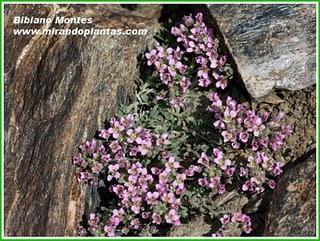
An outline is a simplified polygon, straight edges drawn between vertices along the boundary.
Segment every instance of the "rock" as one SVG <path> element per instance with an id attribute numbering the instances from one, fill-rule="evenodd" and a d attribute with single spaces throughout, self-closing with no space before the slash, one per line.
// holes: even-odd
<path id="1" fill-rule="evenodd" d="M 161 7 L 157 5 L 145 5 L 132 10 L 115 5 L 27 5 L 6 4 L 4 25 L 5 49 L 4 47 L 5 59 L 4 67 L 5 75 L 5 131 L 4 208 L 5 236 L 73 236 L 86 206 L 90 209 L 100 201 L 87 195 L 90 190 L 80 186 L 75 179 L 75 169 L 71 162 L 72 155 L 76 154 L 78 145 L 87 138 L 91 138 L 109 116 L 113 115 L 119 102 L 127 101 L 133 92 L 134 82 L 138 77 L 138 56 L 144 52 L 147 46 L 153 42 L 153 36 L 159 29 L 158 19 L 160 15 Z M 146 36 L 111 36 L 104 35 L 88 36 L 24 36 L 13 35 L 13 16 L 24 16 L 39 17 L 92 17 L 94 23 L 80 26 L 86 28 L 117 28 L 148 29 Z M 80 27 L 74 24 L 49 27 L 70 28 Z M 43 28 L 44 26 L 31 24 L 23 28 Z"/>
<path id="2" fill-rule="evenodd" d="M 316 158 L 314 153 L 308 160 L 295 166 L 287 171 L 280 179 L 275 190 L 270 206 L 269 212 L 267 216 L 267 223 L 264 235 L 269 236 L 316 236 Z"/>
<path id="3" fill-rule="evenodd" d="M 224 37 L 226 43 L 234 59 L 245 86 L 252 97 L 257 99 L 267 95 L 274 89 L 281 89 L 296 90 L 305 88 L 315 83 L 316 79 L 316 4 L 213 4 L 208 7 Z"/>
<path id="4" fill-rule="evenodd" d="M 180 225 L 181 226 L 176 226 L 172 228 L 169 234 L 169 236 L 174 237 L 183 237 L 181 236 L 190 237 L 200 237 L 210 232 L 212 226 L 207 223 L 206 223 L 204 218 L 201 214 L 200 216 L 195 216 L 191 221 L 186 224 Z"/>
<path id="5" fill-rule="evenodd" d="M 280 152 L 277 152 L 275 157 L 277 160 L 281 160 L 286 163 L 292 162 L 300 157 L 305 153 L 315 148 L 316 148 L 316 87 L 315 85 L 305 89 L 294 91 L 278 91 L 275 93 L 271 93 L 264 101 L 257 103 L 257 109 L 267 111 L 271 113 L 275 113 L 280 111 L 285 113 L 285 123 L 289 124 L 293 127 L 293 132 L 291 136 L 289 136 Z"/>

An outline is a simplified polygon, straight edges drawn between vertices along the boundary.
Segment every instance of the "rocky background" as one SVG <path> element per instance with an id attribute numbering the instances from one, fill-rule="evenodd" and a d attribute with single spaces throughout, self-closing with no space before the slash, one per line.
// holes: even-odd
<path id="1" fill-rule="evenodd" d="M 293 125 L 294 133 L 288 141 L 284 153 L 278 157 L 287 163 L 286 170 L 274 192 L 268 192 L 252 214 L 258 228 L 253 235 L 276 236 L 315 236 L 316 214 L 316 160 L 315 156 L 316 140 L 316 27 L 316 12 L 315 5 L 298 4 L 202 5 L 53 5 L 6 5 L 5 6 L 4 36 L 5 40 L 5 61 L 4 65 L 5 79 L 5 124 L 5 169 L 4 212 L 6 236 L 74 236 L 82 214 L 86 213 L 99 204 L 99 195 L 93 190 L 77 185 L 71 159 L 81 141 L 91 137 L 115 111 L 119 104 L 129 102 L 133 92 L 135 80 L 139 77 L 139 58 L 154 41 L 154 36 L 160 31 L 162 22 L 173 14 L 185 15 L 191 12 L 202 11 L 222 42 L 236 71 L 235 79 L 245 87 L 253 106 L 271 111 L 280 110 L 287 114 L 287 121 Z M 94 23 L 87 27 L 106 28 L 147 28 L 149 33 L 145 36 L 90 36 L 85 38 L 77 36 L 13 36 L 13 17 L 21 15 L 38 17 L 73 16 L 93 17 Z M 203 217 L 196 217 L 193 221 L 178 230 L 172 230 L 170 236 L 200 236 L 211 230 Z M 236 207 L 239 203 L 235 196 L 228 201 Z M 44 28 L 41 24 L 27 28 Z"/>

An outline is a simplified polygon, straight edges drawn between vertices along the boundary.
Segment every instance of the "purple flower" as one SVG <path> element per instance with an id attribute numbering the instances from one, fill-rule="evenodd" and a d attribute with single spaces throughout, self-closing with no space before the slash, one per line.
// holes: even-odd
<path id="1" fill-rule="evenodd" d="M 100 222 L 99 215 L 98 217 L 95 213 L 91 213 L 89 216 L 89 218 L 88 223 L 90 227 L 89 226 L 89 230 L 95 232 L 93 231 L 97 230 L 99 222 Z"/>
<path id="2" fill-rule="evenodd" d="M 249 134 L 246 132 L 240 132 L 239 134 L 239 138 L 243 143 L 247 143 L 249 138 Z"/>
<path id="3" fill-rule="evenodd" d="M 209 163 L 210 165 L 209 161 L 209 157 L 203 152 L 202 151 L 200 159 L 198 161 L 199 164 L 201 164 L 206 167 L 209 167 Z"/>
<path id="4" fill-rule="evenodd" d="M 277 163 L 273 163 L 273 164 L 269 169 L 271 175 L 276 176 L 280 175 L 283 171 L 282 168 L 284 165 L 284 164 L 280 162 L 275 162 Z"/>
<path id="5" fill-rule="evenodd" d="M 226 190 L 224 185 L 220 185 L 218 188 L 218 194 L 223 194 L 227 191 Z"/>
<path id="6" fill-rule="evenodd" d="M 284 125 L 282 128 L 282 133 L 283 131 L 284 135 L 289 135 L 293 133 L 293 130 L 291 125 Z"/>
<path id="7" fill-rule="evenodd" d="M 102 129 L 99 134 L 99 137 L 102 137 L 104 139 L 108 141 L 108 140 L 110 136 L 109 132 L 107 131 L 109 130 L 103 129 Z"/>
<path id="8" fill-rule="evenodd" d="M 108 129 L 108 133 L 111 134 L 113 135 L 111 136 L 115 139 L 118 139 L 121 134 L 122 130 L 123 132 L 125 128 L 123 125 L 121 125 L 119 121 L 115 121 L 113 125 Z"/>
<path id="9" fill-rule="evenodd" d="M 115 141 L 111 142 L 109 146 L 112 152 L 115 153 L 116 153 L 122 149 L 121 146 L 120 146 L 118 141 Z"/>
<path id="10" fill-rule="evenodd" d="M 148 219 L 150 215 L 148 212 L 142 212 L 141 217 L 144 219 Z"/>
<path id="11" fill-rule="evenodd" d="M 227 168 L 226 170 L 226 174 L 230 177 L 232 177 L 234 175 L 235 169 L 234 167 L 230 167 L 232 168 Z"/>
<path id="12" fill-rule="evenodd" d="M 180 163 L 179 162 L 175 160 L 175 158 L 171 156 L 167 162 L 165 164 L 166 169 L 169 171 L 172 169 L 178 169 L 180 167 Z"/>
<path id="13" fill-rule="evenodd" d="M 172 78 L 170 74 L 171 73 L 161 73 L 160 76 L 160 78 L 165 85 L 170 86 L 172 85 Z"/>
<path id="14" fill-rule="evenodd" d="M 87 141 L 82 145 L 79 146 L 80 149 L 82 153 L 92 155 L 96 150 L 96 142 L 93 138 L 91 141 Z"/>
<path id="15" fill-rule="evenodd" d="M 206 178 L 200 178 L 198 179 L 198 183 L 201 187 L 205 187 L 208 186 L 209 183 L 208 182 Z"/>
<path id="16" fill-rule="evenodd" d="M 201 87 L 208 87 L 211 83 L 211 81 L 207 78 L 209 77 L 205 78 L 200 78 L 198 81 L 198 85 Z"/>
<path id="17" fill-rule="evenodd" d="M 254 191 L 255 189 L 254 183 L 250 180 L 248 180 L 243 184 L 242 189 L 244 191 Z"/>
<path id="18" fill-rule="evenodd" d="M 275 189 L 276 185 L 276 182 L 273 180 L 269 180 L 268 185 L 271 189 Z"/>
<path id="19" fill-rule="evenodd" d="M 161 216 L 157 213 L 153 213 L 152 216 L 152 223 L 159 224 L 161 223 Z"/>
<path id="20" fill-rule="evenodd" d="M 107 234 L 109 237 L 114 237 L 115 235 L 115 227 L 113 226 L 106 225 L 104 228 L 104 230 Z"/>
<path id="21" fill-rule="evenodd" d="M 109 172 L 108 170 L 108 172 L 109 174 L 107 178 L 108 181 L 111 181 L 113 178 L 118 179 L 120 178 L 120 173 L 116 171 L 118 171 L 120 167 L 119 168 L 119 164 L 113 164 L 115 165 L 110 164 L 108 167 Z"/>
<path id="22" fill-rule="evenodd" d="M 159 58 L 158 54 L 156 49 L 151 50 L 149 53 L 146 53 L 146 58 L 148 59 L 147 63 L 149 67 L 150 66 L 156 62 Z"/>
<path id="23" fill-rule="evenodd" d="M 247 177 L 248 175 L 248 169 L 243 167 L 240 167 L 240 176 L 243 177 Z"/>

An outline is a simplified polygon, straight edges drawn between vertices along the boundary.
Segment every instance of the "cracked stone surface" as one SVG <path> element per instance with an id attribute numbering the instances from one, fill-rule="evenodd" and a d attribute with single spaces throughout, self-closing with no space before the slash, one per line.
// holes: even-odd
<path id="1" fill-rule="evenodd" d="M 248 91 L 254 99 L 258 99 L 267 95 L 274 89 L 280 89 L 297 90 L 302 89 L 314 84 L 316 80 L 316 4 L 213 4 L 208 6 L 220 29 L 224 37 L 226 43 L 237 65 L 239 72 Z"/>
<path id="2" fill-rule="evenodd" d="M 288 170 L 280 179 L 274 192 L 267 219 L 267 224 L 264 235 L 267 236 L 316 236 L 316 157 L 314 153 L 313 155 L 303 162 Z"/>
<path id="3" fill-rule="evenodd" d="M 99 200 L 95 200 L 94 195 L 86 195 L 90 190 L 78 185 L 71 160 L 71 156 L 77 153 L 77 146 L 87 138 L 93 136 L 96 130 L 102 127 L 105 120 L 114 113 L 119 103 L 126 101 L 133 92 L 134 82 L 138 76 L 138 56 L 144 52 L 147 46 L 153 42 L 153 36 L 159 29 L 158 19 L 160 15 L 161 7 L 157 5 L 144 5 L 131 10 L 115 5 L 13 5 L 7 4 L 5 8 L 5 64 L 5 165 L 4 174 L 6 186 L 4 191 L 5 211 L 5 236 L 74 236 L 76 228 L 86 207 L 91 208 L 98 205 Z M 93 24 L 81 27 L 120 28 L 146 28 L 149 33 L 145 36 L 90 36 L 85 38 L 78 36 L 13 36 L 13 16 L 53 17 L 60 16 L 93 17 Z M 40 24 L 26 26 L 30 28 L 44 28 Z M 76 26 L 59 25 L 59 28 L 71 28 Z"/>

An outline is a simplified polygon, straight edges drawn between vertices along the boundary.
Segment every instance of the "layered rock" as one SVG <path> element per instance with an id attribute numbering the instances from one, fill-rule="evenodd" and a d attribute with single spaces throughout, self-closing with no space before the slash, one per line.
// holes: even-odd
<path id="1" fill-rule="evenodd" d="M 276 153 L 275 158 L 284 163 L 288 163 L 294 161 L 316 147 L 316 87 L 315 85 L 305 89 L 294 91 L 277 91 L 276 93 L 272 93 L 257 104 L 256 109 L 263 110 L 272 113 L 281 111 L 281 112 L 285 113 L 285 122 L 293 127 L 293 133 L 288 138 L 285 143 L 281 152 Z"/>
<path id="2" fill-rule="evenodd" d="M 76 227 L 86 206 L 91 207 L 97 206 L 98 199 L 89 199 L 85 202 L 87 189 L 79 186 L 74 175 L 74 168 L 71 163 L 71 156 L 77 153 L 77 146 L 86 139 L 94 135 L 96 130 L 102 127 L 106 118 L 114 114 L 119 102 L 126 102 L 133 92 L 134 82 L 138 77 L 138 57 L 153 40 L 153 36 L 159 29 L 158 19 L 161 9 L 158 5 L 136 7 L 132 10 L 124 8 L 119 5 L 14 5 L 6 4 L 5 9 L 4 31 L 5 45 L 4 51 L 5 57 L 5 141 L 5 164 L 4 175 L 5 181 L 4 200 L 5 236 L 54 236 L 75 235 Z M 13 35 L 13 29 L 17 27 L 13 23 L 13 16 L 26 16 L 54 18 L 58 16 L 73 17 L 92 17 L 94 23 L 80 26 L 70 25 L 49 25 L 45 27 L 74 28 L 115 28 L 148 29 L 146 36 L 52 36 L 23 36 Z M 22 28 L 45 28 L 43 25 L 26 25 Z"/>
<path id="3" fill-rule="evenodd" d="M 314 84 L 316 80 L 316 4 L 214 4 L 208 6 L 212 15 L 215 19 L 219 28 L 232 55 L 245 85 L 252 97 L 257 99 L 267 95 L 274 89 L 280 89 L 297 90 L 302 89 Z"/>
<path id="4" fill-rule="evenodd" d="M 267 219 L 267 224 L 264 235 L 267 236 L 316 236 L 316 158 L 314 153 L 313 155 L 303 162 L 297 165 L 284 174 L 280 179 L 272 199 Z"/>

